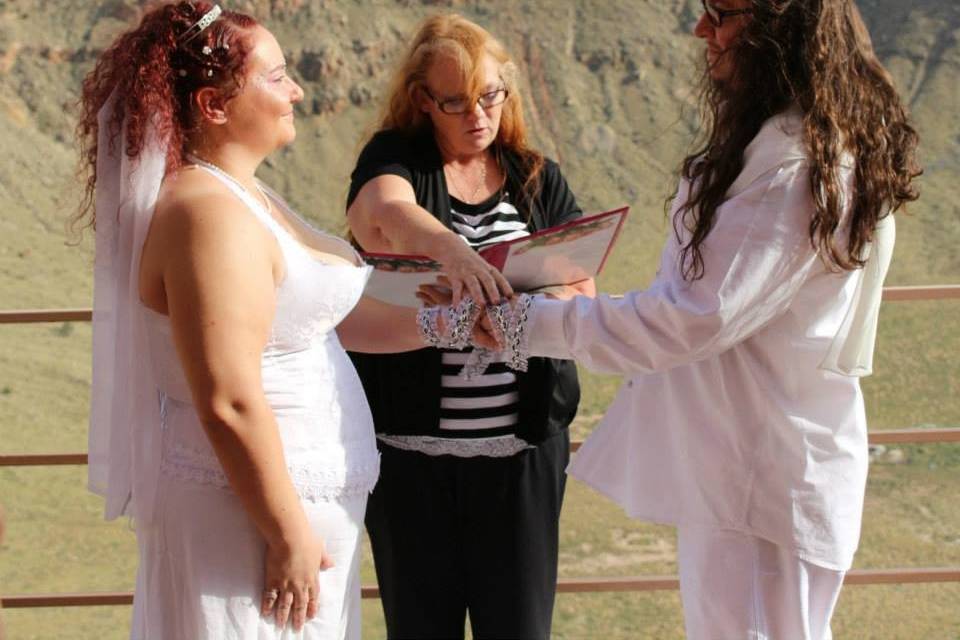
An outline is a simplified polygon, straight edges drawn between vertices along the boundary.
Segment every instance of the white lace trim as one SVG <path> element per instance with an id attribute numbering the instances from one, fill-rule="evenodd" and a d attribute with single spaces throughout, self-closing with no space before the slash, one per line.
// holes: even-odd
<path id="1" fill-rule="evenodd" d="M 457 438 L 446 438 L 430 436 L 377 435 L 378 439 L 385 444 L 399 449 L 423 453 L 430 456 L 451 455 L 464 458 L 475 457 L 510 457 L 526 449 L 535 448 L 531 444 L 515 436 L 510 435 L 479 439 Z"/>
<path id="2" fill-rule="evenodd" d="M 534 316 L 536 312 L 536 307 L 534 303 L 535 296 L 527 296 L 523 303 L 523 311 L 519 320 L 516 329 L 514 352 L 513 356 L 516 362 L 523 362 L 523 368 L 518 370 L 526 371 L 526 365 L 531 356 L 531 350 L 530 346 L 531 338 L 530 329 L 534 324 Z"/>
<path id="3" fill-rule="evenodd" d="M 312 502 L 331 502 L 366 495 L 372 491 L 379 475 L 379 452 L 371 456 L 364 455 L 363 460 L 346 468 L 333 468 L 316 464 L 288 463 L 287 468 L 295 488 L 300 498 Z M 230 484 L 216 457 L 175 443 L 167 450 L 161 463 L 161 473 L 177 480 L 196 483 L 232 491 Z"/>
<path id="4" fill-rule="evenodd" d="M 528 320 L 533 298 L 526 294 L 520 294 L 515 301 L 506 301 L 499 304 L 485 306 L 485 312 L 489 320 L 494 338 L 502 347 L 501 356 L 507 367 L 516 371 L 527 372 L 530 354 L 529 347 Z M 468 380 L 481 376 L 495 357 L 495 353 L 473 342 L 474 349 L 470 354 L 465 365 L 461 371 L 461 377 Z M 475 316 L 460 316 L 453 310 L 457 323 L 467 322 L 472 326 Z M 437 330 L 428 328 L 423 330 L 426 337 L 432 331 L 435 335 Z M 466 329 L 460 329 L 466 333 L 471 333 Z M 422 314 L 431 310 L 428 309 L 420 312 Z"/>

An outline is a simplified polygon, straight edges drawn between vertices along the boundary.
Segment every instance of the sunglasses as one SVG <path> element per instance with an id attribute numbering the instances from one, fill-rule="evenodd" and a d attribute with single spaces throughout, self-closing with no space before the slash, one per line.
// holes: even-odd
<path id="1" fill-rule="evenodd" d="M 721 27 L 724 18 L 736 16 L 745 14 L 749 14 L 753 12 L 753 8 L 748 8 L 733 10 L 725 10 L 717 8 L 708 0 L 701 0 L 705 14 L 710 22 L 715 27 Z"/>

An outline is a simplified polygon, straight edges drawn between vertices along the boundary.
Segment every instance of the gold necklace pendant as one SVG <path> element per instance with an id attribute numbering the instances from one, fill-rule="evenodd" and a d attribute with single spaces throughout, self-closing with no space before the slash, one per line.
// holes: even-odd
<path id="1" fill-rule="evenodd" d="M 487 174 L 486 164 L 486 157 L 481 166 L 480 177 L 477 184 L 471 197 L 471 201 L 475 201 L 480 190 L 485 186 Z"/>
<path id="2" fill-rule="evenodd" d="M 487 173 L 487 162 L 485 157 L 480 168 L 480 175 L 474 189 L 469 197 L 467 197 L 467 192 L 456 176 L 456 172 L 450 164 L 448 174 L 447 171 L 448 165 L 444 165 L 445 174 L 449 175 L 451 181 L 465 203 L 470 204 L 474 204 L 479 193 L 486 183 Z"/>

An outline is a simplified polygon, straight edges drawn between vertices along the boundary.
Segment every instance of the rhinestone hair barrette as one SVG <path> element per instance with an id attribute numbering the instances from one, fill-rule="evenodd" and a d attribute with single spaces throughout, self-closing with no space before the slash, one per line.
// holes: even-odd
<path id="1" fill-rule="evenodd" d="M 206 29 L 221 15 L 222 11 L 220 5 L 215 5 L 212 9 L 205 14 L 182 34 L 179 39 L 179 45 L 185 45 L 202 33 Z"/>

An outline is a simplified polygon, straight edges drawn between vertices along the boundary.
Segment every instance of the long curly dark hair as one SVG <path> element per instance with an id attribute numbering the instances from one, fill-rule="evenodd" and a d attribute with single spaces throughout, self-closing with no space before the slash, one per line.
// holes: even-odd
<path id="1" fill-rule="evenodd" d="M 162 4 L 147 10 L 138 26 L 121 35 L 101 54 L 94 68 L 83 80 L 77 136 L 81 151 L 81 172 L 86 175 L 85 194 L 72 221 L 74 227 L 95 226 L 94 196 L 97 179 L 96 167 L 99 128 L 98 112 L 116 91 L 117 106 L 109 123 L 111 144 L 115 143 L 122 130 L 126 137 L 125 153 L 131 158 L 138 157 L 144 145 L 148 124 L 154 126 L 158 136 L 168 144 L 167 172 L 173 171 L 182 165 L 185 139 L 197 126 L 192 101 L 194 93 L 203 87 L 217 87 L 229 98 L 239 90 L 249 47 L 243 35 L 258 24 L 251 16 L 226 10 L 207 28 L 194 37 L 186 33 L 215 5 L 205 1 L 182 1 Z"/>
<path id="2" fill-rule="evenodd" d="M 690 234 L 681 251 L 681 271 L 689 282 L 703 277 L 704 265 L 701 247 L 709 233 L 720 205 L 744 166 L 744 151 L 767 119 L 797 104 L 803 112 L 803 129 L 810 160 L 810 186 L 815 206 L 809 225 L 810 240 L 829 269 L 850 270 L 863 266 L 863 250 L 873 237 L 877 221 L 920 195 L 912 181 L 922 173 L 917 158 L 918 136 L 885 68 L 879 62 L 860 12 L 852 0 L 751 0 L 752 11 L 736 45 L 724 55 L 732 56 L 732 77 L 723 83 L 712 80 L 706 68 L 701 85 L 701 107 L 705 132 L 703 144 L 683 161 L 681 173 L 692 185 L 690 196 L 673 217 L 674 232 L 681 242 L 684 229 Z M 840 175 L 840 159 L 848 153 L 855 163 L 855 188 L 850 195 L 849 224 L 845 220 Z"/>

